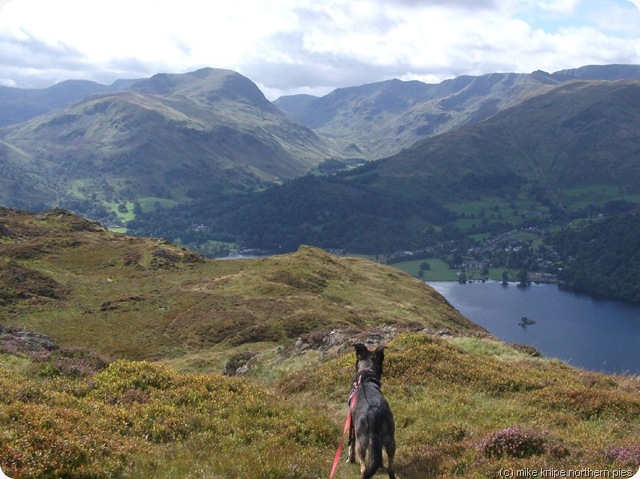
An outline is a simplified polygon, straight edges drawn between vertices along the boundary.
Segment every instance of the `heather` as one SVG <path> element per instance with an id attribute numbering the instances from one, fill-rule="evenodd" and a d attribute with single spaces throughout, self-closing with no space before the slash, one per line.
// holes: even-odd
<path id="1" fill-rule="evenodd" d="M 192 477 L 194 469 L 206 469 L 206 477 L 245 477 L 250 464 L 259 464 L 266 477 L 311 477 L 303 471 L 319 468 L 320 451 L 330 449 L 337 434 L 337 427 L 312 411 L 292 405 L 286 406 L 286 401 L 246 380 L 219 375 L 181 374 L 166 366 L 146 362 L 116 361 L 89 379 L 63 377 L 30 379 L 28 374 L 34 365 L 27 359 L 5 355 L 0 357 L 2 364 L 0 382 L 3 392 L 0 422 L 3 432 L 0 442 L 0 458 L 3 470 L 13 478 L 44 478 L 55 477 L 78 478 L 149 477 Z M 176 466 L 172 456 L 183 457 L 176 462 L 186 461 L 180 472 L 165 476 L 166 470 Z M 244 457 L 235 464 L 227 458 Z"/>
<path id="2" fill-rule="evenodd" d="M 212 373 L 182 373 L 162 363 L 117 360 L 81 374 L 59 366 L 54 352 L 46 359 L 23 353 L 0 353 L 0 386 L 2 390 L 0 453 L 3 470 L 15 478 L 44 478 L 225 477 L 304 478 L 325 478 L 339 437 L 353 366 L 353 353 L 342 347 L 321 353 L 290 347 L 265 351 L 249 361 L 245 378 Z M 397 467 L 400 477 L 494 477 L 501 468 L 589 469 L 637 469 L 640 464 L 640 381 L 633 377 L 615 377 L 576 369 L 559 362 L 536 358 L 489 337 L 444 338 L 424 332 L 389 335 L 383 387 L 396 416 L 398 444 Z M 341 464 L 337 478 L 357 477 L 357 467 Z"/>

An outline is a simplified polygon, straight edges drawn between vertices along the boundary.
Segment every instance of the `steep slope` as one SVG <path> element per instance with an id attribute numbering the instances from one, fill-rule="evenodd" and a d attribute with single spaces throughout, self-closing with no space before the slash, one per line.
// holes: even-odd
<path id="1" fill-rule="evenodd" d="M 45 161 L 38 167 L 32 163 L 30 155 L 19 149 L 0 140 L 0 168 L 3 172 L 0 176 L 0 204 L 12 204 L 18 207 L 31 210 L 47 209 L 47 204 L 51 204 L 56 201 L 56 193 L 46 183 L 45 179 L 52 165 Z"/>
<path id="2" fill-rule="evenodd" d="M 614 297 L 622 300 L 640 303 L 640 286 L 636 273 L 640 267 L 640 208 L 636 207 L 632 212 L 618 215 L 596 221 L 581 229 L 564 231 L 555 236 L 554 245 L 559 253 L 566 259 L 567 263 L 561 274 L 561 278 L 572 288 L 598 296 Z"/>
<path id="3" fill-rule="evenodd" d="M 397 79 L 363 86 L 339 89 L 323 97 L 311 101 L 307 98 L 301 98 L 298 102 L 285 98 L 277 100 L 275 104 L 322 135 L 333 139 L 344 148 L 370 159 L 382 158 L 396 153 L 423 138 L 452 130 L 465 124 L 477 122 L 528 97 L 547 91 L 558 83 L 548 76 L 516 74 L 492 74 L 479 77 L 463 76 L 437 84 L 427 84 L 416 81 L 404 82 Z"/>
<path id="4" fill-rule="evenodd" d="M 62 346 L 95 347 L 99 352 L 132 358 L 156 358 L 180 355 L 222 345 L 226 347 L 255 343 L 279 343 L 292 340 L 302 334 L 334 327 L 369 329 L 384 323 L 400 326 L 438 329 L 445 328 L 459 332 L 481 330 L 455 310 L 434 290 L 418 280 L 395 269 L 357 258 L 338 258 L 315 248 L 303 247 L 297 253 L 254 260 L 206 260 L 191 252 L 157 240 L 128 237 L 107 231 L 98 224 L 58 209 L 38 215 L 0 208 L 0 324 L 23 327 L 45 333 Z"/>
<path id="5" fill-rule="evenodd" d="M 290 120 L 266 100 L 257 87 L 245 77 L 231 71 L 205 69 L 182 75 L 159 75 L 137 82 L 127 91 L 93 97 L 61 111 L 33 119 L 21 124 L 5 128 L 1 135 L 5 142 L 30 156 L 33 171 L 45 160 L 54 165 L 47 180 L 63 204 L 89 199 L 129 201 L 143 197 L 153 197 L 182 201 L 204 190 L 215 191 L 252 188 L 263 182 L 275 182 L 303 174 L 336 152 L 310 130 Z"/>
<path id="6" fill-rule="evenodd" d="M 475 194 L 474 190 L 501 189 L 496 180 L 504 179 L 507 189 L 510 177 L 515 183 L 536 184 L 547 189 L 557 190 L 599 184 L 626 187 L 635 192 L 640 182 L 638 163 L 640 124 L 640 81 L 597 82 L 570 82 L 498 114 L 483 123 L 459 129 L 446 135 L 426 140 L 379 164 L 375 171 L 388 186 L 394 182 L 393 177 L 404 182 L 409 175 L 413 184 L 426 183 L 443 198 L 451 194 Z"/>
<path id="7" fill-rule="evenodd" d="M 377 159 L 392 155 L 422 139 L 453 130 L 463 125 L 476 123 L 531 97 L 548 91 L 564 82 L 578 80 L 615 80 L 640 78 L 640 67 L 633 65 L 606 65 L 585 67 L 553 73 L 537 71 L 530 74 L 496 73 L 476 77 L 462 76 L 436 84 L 427 84 L 415 81 L 404 82 L 393 80 L 355 87 L 339 89 L 323 97 L 314 99 L 306 95 L 279 98 L 275 103 L 281 109 L 313 129 L 320 134 L 331 138 L 354 155 L 359 154 L 366 158 Z"/>

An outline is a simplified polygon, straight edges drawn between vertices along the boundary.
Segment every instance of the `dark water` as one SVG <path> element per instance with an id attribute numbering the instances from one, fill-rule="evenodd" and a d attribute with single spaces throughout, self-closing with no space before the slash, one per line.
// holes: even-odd
<path id="1" fill-rule="evenodd" d="M 456 282 L 428 282 L 457 309 L 470 319 L 486 329 L 495 336 L 507 342 L 533 345 L 546 357 L 557 358 L 580 368 L 604 372 L 640 374 L 640 306 L 616 301 L 596 299 L 589 296 L 561 290 L 557 285 L 548 284 L 532 285 L 525 288 L 516 287 L 514 283 L 504 286 L 499 282 L 460 284 Z M 518 324 L 524 316 L 536 323 L 525 327 Z"/>

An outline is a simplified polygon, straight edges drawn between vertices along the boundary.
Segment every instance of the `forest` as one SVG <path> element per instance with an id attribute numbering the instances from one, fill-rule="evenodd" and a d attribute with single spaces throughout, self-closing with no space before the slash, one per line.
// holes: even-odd
<path id="1" fill-rule="evenodd" d="M 557 251 L 562 257 L 565 267 L 560 274 L 560 279 L 570 287 L 598 296 L 612 297 L 633 302 L 640 302 L 640 280 L 637 275 L 640 270 L 640 209 L 636 208 L 631 212 L 598 220 L 579 230 L 567 230 L 556 235 L 553 240 Z"/>
<path id="2" fill-rule="evenodd" d="M 311 176 L 305 176 L 290 182 L 284 187 L 275 186 L 249 198 L 242 194 L 201 197 L 185 207 L 179 206 L 169 210 L 156 210 L 147 214 L 136 215 L 136 219 L 126 225 L 135 234 L 162 236 L 172 239 L 179 236 L 184 244 L 203 243 L 202 239 L 235 242 L 273 252 L 294 252 L 302 243 L 329 249 L 337 249 L 367 254 L 396 251 L 402 249 L 419 249 L 430 243 L 433 233 L 428 224 L 444 224 L 455 219 L 453 214 L 428 196 L 417 201 L 370 189 L 360 183 L 348 181 L 339 176 L 327 177 L 320 181 Z M 193 226 L 204 222 L 207 231 L 198 231 Z"/>

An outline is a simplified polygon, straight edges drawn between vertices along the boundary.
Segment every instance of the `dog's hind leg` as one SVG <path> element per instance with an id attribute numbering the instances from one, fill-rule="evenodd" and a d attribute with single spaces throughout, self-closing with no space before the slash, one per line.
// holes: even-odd
<path id="1" fill-rule="evenodd" d="M 355 445 L 354 450 L 355 454 L 354 455 L 361 467 L 361 474 L 365 467 L 366 461 L 366 456 L 368 445 L 368 440 L 363 437 L 354 440 Z"/>
<path id="2" fill-rule="evenodd" d="M 346 461 L 348 463 L 355 463 L 355 440 L 351 439 L 348 446 L 348 455 Z"/>
<path id="3" fill-rule="evenodd" d="M 388 464 L 387 471 L 389 479 L 396 479 L 394 472 L 394 459 L 396 448 L 395 440 L 393 438 L 385 445 L 385 449 L 388 457 Z"/>
<path id="4" fill-rule="evenodd" d="M 349 433 L 348 452 L 348 456 L 346 460 L 347 463 L 355 463 L 356 458 L 355 451 L 355 446 L 356 440 L 354 431 L 353 422 L 349 429 Z"/>
<path id="5" fill-rule="evenodd" d="M 361 462 L 361 479 L 371 479 L 382 464 L 382 445 L 380 439 L 376 434 L 369 440 L 368 446 L 365 451 L 366 461 Z"/>

